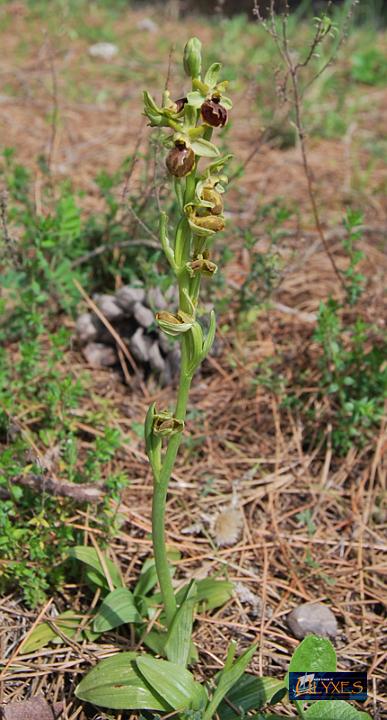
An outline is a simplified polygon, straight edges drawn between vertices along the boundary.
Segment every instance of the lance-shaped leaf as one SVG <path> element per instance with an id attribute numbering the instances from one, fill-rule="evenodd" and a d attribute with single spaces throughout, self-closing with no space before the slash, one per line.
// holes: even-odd
<path id="1" fill-rule="evenodd" d="M 303 717 L 307 720 L 372 720 L 371 716 L 366 712 L 358 710 L 345 701 L 343 700 L 332 700 L 330 701 L 316 701 L 304 712 Z"/>
<path id="2" fill-rule="evenodd" d="M 60 644 L 65 642 L 61 636 L 56 632 L 55 627 L 57 627 L 61 634 L 71 639 L 76 633 L 84 617 L 70 610 L 68 610 L 55 617 L 52 618 L 52 623 L 46 622 L 38 624 L 22 645 L 20 649 L 21 654 L 33 652 L 46 646 L 51 642 Z M 98 633 L 95 633 L 93 638 L 98 637 Z M 84 637 L 83 632 L 80 638 Z"/>
<path id="3" fill-rule="evenodd" d="M 105 572 L 95 548 L 80 546 L 75 546 L 69 550 L 69 556 L 73 557 L 87 565 L 87 579 L 99 587 L 110 589 L 109 584 L 106 578 Z M 105 557 L 106 567 L 112 582 L 115 587 L 123 587 L 123 583 L 119 569 L 111 560 Z"/>
<path id="4" fill-rule="evenodd" d="M 194 680 L 193 675 L 186 669 L 176 664 L 169 661 L 152 658 L 148 656 L 137 657 L 136 663 L 139 670 L 149 684 L 173 709 L 181 711 L 189 709 L 198 710 L 205 706 L 207 699 L 207 695 L 204 686 Z"/>
<path id="5" fill-rule="evenodd" d="M 233 653 L 235 648 L 232 644 L 229 648 L 228 656 L 224 668 L 217 676 L 217 685 L 212 698 L 203 715 L 203 720 L 211 720 L 220 703 L 230 690 L 238 681 L 245 671 L 252 657 L 256 650 L 257 645 L 255 644 L 243 653 L 236 661 L 232 663 Z"/>
<path id="6" fill-rule="evenodd" d="M 269 703 L 274 704 L 280 701 L 286 693 L 286 688 L 283 681 L 268 677 L 258 677 L 245 673 L 231 689 L 219 706 L 218 713 L 222 720 L 235 720 L 250 710 L 257 710 Z"/>
<path id="7" fill-rule="evenodd" d="M 153 688 L 139 671 L 136 664 L 137 653 L 132 652 L 123 652 L 101 661 L 86 675 L 76 688 L 75 693 L 78 698 L 84 701 L 89 702 L 101 707 L 120 710 L 124 709 L 129 710 L 142 709 L 162 711 L 169 711 L 172 707 Z"/>
<path id="8" fill-rule="evenodd" d="M 142 619 L 137 610 L 134 601 L 134 595 L 126 588 L 117 588 L 105 597 L 94 620 L 93 627 L 96 632 L 102 633 L 127 623 L 141 623 Z"/>
<path id="9" fill-rule="evenodd" d="M 216 84 L 222 67 L 220 63 L 213 63 L 209 68 L 206 73 L 204 79 L 204 83 L 212 89 Z"/>
<path id="10" fill-rule="evenodd" d="M 166 655 L 169 661 L 176 663 L 186 668 L 191 652 L 191 639 L 193 620 L 194 607 L 196 599 L 196 588 L 194 580 L 189 586 L 186 592 L 185 598 L 175 614 L 164 646 Z"/>
<path id="11" fill-rule="evenodd" d="M 220 155 L 219 149 L 212 143 L 208 141 L 203 138 L 192 139 L 190 143 L 191 147 L 195 154 L 201 157 L 215 157 Z"/>
<path id="12" fill-rule="evenodd" d="M 234 586 L 230 581 L 223 580 L 219 580 L 212 578 L 205 578 L 196 582 L 196 601 L 200 611 L 209 611 L 222 606 L 233 596 Z M 178 605 L 183 601 L 184 594 L 187 590 L 187 586 L 185 586 L 176 594 L 176 598 Z"/>
<path id="13" fill-rule="evenodd" d="M 323 672 L 336 671 L 336 654 L 333 646 L 329 640 L 325 638 L 310 635 L 305 638 L 296 649 L 291 659 L 288 669 L 289 672 Z M 287 674 L 285 681 L 287 688 L 289 687 L 289 679 Z"/>
<path id="14" fill-rule="evenodd" d="M 139 579 L 133 592 L 134 596 L 146 596 L 154 588 L 157 583 L 157 575 L 154 558 L 147 558 L 144 563 L 141 570 Z M 181 557 L 181 553 L 177 550 L 169 547 L 167 551 L 167 556 L 170 564 L 178 561 Z M 161 594 L 152 597 L 152 601 L 154 599 L 155 604 L 162 601 Z M 175 571 L 175 568 L 170 566 L 170 573 L 172 578 Z"/>

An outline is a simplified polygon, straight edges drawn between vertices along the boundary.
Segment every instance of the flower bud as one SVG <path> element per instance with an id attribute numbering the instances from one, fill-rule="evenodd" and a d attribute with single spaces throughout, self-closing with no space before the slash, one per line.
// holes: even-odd
<path id="1" fill-rule="evenodd" d="M 213 276 L 217 271 L 217 265 L 202 255 L 200 255 L 190 262 L 186 264 L 187 269 L 191 277 L 195 277 L 195 274 L 200 273 L 207 276 Z"/>
<path id="2" fill-rule="evenodd" d="M 184 312 L 180 311 L 175 315 L 174 315 L 166 311 L 162 311 L 156 314 L 156 320 L 161 330 L 163 330 L 168 336 L 176 337 L 185 332 L 189 331 L 192 327 L 195 319 Z"/>
<path id="3" fill-rule="evenodd" d="M 208 187 L 204 187 L 202 191 L 202 199 L 208 202 L 211 202 L 212 206 L 210 209 L 210 213 L 213 215 L 221 215 L 223 211 L 223 202 L 220 194 L 213 188 Z"/>
<path id="4" fill-rule="evenodd" d="M 206 100 L 201 106 L 201 116 L 204 122 L 208 125 L 212 127 L 224 127 L 227 121 L 228 116 L 226 108 L 220 104 L 220 98 L 214 95 L 211 100 Z"/>
<path id="5" fill-rule="evenodd" d="M 190 218 L 191 222 L 196 226 L 200 228 L 214 232 L 220 231 L 224 229 L 225 225 L 224 216 L 218 216 L 210 215 L 200 216 L 196 215 Z"/>
<path id="6" fill-rule="evenodd" d="M 166 159 L 166 165 L 170 173 L 176 177 L 183 177 L 189 174 L 193 169 L 195 162 L 195 155 L 193 149 L 187 147 L 185 143 L 181 141 L 177 141 L 174 146 L 169 152 Z"/>
<path id="7" fill-rule="evenodd" d="M 201 43 L 199 39 L 193 36 L 186 44 L 184 50 L 184 55 L 183 59 L 184 69 L 187 76 L 193 78 L 199 78 L 201 71 Z"/>
<path id="8" fill-rule="evenodd" d="M 153 424 L 153 433 L 162 437 L 167 437 L 177 433 L 178 432 L 182 432 L 184 428 L 184 421 L 180 420 L 176 418 L 170 413 L 166 411 L 162 411 L 154 415 Z"/>
<path id="9" fill-rule="evenodd" d="M 180 113 L 184 108 L 185 105 L 188 101 L 187 97 L 184 97 L 177 99 L 174 103 L 176 107 L 176 113 Z"/>

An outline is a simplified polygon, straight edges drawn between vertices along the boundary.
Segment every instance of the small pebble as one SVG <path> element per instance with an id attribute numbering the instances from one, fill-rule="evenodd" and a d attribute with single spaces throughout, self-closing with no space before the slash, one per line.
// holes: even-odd
<path id="1" fill-rule="evenodd" d="M 155 317 L 153 312 L 148 308 L 143 305 L 139 302 L 136 302 L 133 307 L 133 315 L 135 319 L 141 326 L 145 328 L 149 328 L 155 321 Z"/>
<path id="2" fill-rule="evenodd" d="M 292 633 L 300 640 L 309 634 L 313 634 L 324 637 L 335 637 L 338 631 L 336 618 L 331 610 L 325 605 L 318 603 L 304 603 L 292 611 L 287 617 L 287 623 Z"/>
<path id="3" fill-rule="evenodd" d="M 150 349 L 152 344 L 152 340 L 147 336 L 145 336 L 143 328 L 139 327 L 129 341 L 129 347 L 135 358 L 137 360 L 140 362 L 149 362 Z"/>
<path id="4" fill-rule="evenodd" d="M 118 290 L 115 296 L 116 301 L 121 308 L 126 312 L 131 313 L 136 302 L 143 302 L 145 299 L 145 292 L 143 288 L 137 287 L 124 286 Z"/>
<path id="5" fill-rule="evenodd" d="M 157 32 L 158 28 L 158 25 L 150 18 L 145 17 L 138 21 L 137 25 L 137 29 L 143 31 L 150 32 L 148 33 L 153 33 Z"/>
<path id="6" fill-rule="evenodd" d="M 165 368 L 165 361 L 162 357 L 160 351 L 157 341 L 154 341 L 150 349 L 149 354 L 149 361 L 152 369 L 158 372 L 163 372 Z"/>
<path id="7" fill-rule="evenodd" d="M 90 313 L 82 313 L 78 318 L 76 322 L 76 332 L 79 339 L 81 343 L 86 343 L 95 340 L 98 336 L 98 324 L 96 321 L 96 317 Z"/>
<path id="8" fill-rule="evenodd" d="M 113 348 L 101 343 L 89 342 L 82 350 L 84 357 L 90 365 L 97 368 L 114 366 L 117 362 L 117 358 L 115 350 Z"/>
<path id="9" fill-rule="evenodd" d="M 104 42 L 100 42 L 94 44 L 89 47 L 88 51 L 90 56 L 102 59 L 106 61 L 111 61 L 118 53 L 118 47 L 112 43 Z"/>
<path id="10" fill-rule="evenodd" d="M 150 306 L 156 311 L 164 310 L 168 309 L 168 303 L 164 296 L 159 287 L 153 287 L 148 290 L 147 296 L 147 300 Z"/>
<path id="11" fill-rule="evenodd" d="M 92 297 L 97 306 L 108 320 L 113 322 L 119 319 L 123 316 L 123 309 L 119 305 L 116 300 L 114 296 L 106 294 L 96 294 Z"/>

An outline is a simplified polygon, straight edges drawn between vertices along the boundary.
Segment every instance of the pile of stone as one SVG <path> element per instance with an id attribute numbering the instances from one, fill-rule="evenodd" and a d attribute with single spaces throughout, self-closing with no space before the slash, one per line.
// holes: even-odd
<path id="1" fill-rule="evenodd" d="M 178 343 L 166 337 L 157 327 L 154 315 L 156 311 L 167 310 L 173 313 L 177 306 L 177 291 L 173 286 L 163 294 L 157 287 L 146 290 L 142 287 L 123 286 L 114 295 L 102 294 L 95 294 L 92 300 L 123 341 L 134 359 L 144 378 L 154 373 L 161 385 L 168 385 L 178 372 L 180 355 Z M 102 320 L 93 312 L 88 312 L 81 315 L 76 321 L 76 332 L 84 356 L 88 363 L 94 367 L 108 367 L 119 366 L 119 361 L 116 341 Z"/>

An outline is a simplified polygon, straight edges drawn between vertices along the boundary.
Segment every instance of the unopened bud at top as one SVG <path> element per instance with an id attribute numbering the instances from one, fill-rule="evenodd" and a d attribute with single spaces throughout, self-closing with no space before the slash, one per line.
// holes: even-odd
<path id="1" fill-rule="evenodd" d="M 186 74 L 193 79 L 199 77 L 201 73 L 201 43 L 199 39 L 193 36 L 186 44 L 184 50 L 184 55 L 183 59 L 184 69 Z"/>

